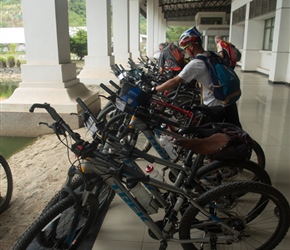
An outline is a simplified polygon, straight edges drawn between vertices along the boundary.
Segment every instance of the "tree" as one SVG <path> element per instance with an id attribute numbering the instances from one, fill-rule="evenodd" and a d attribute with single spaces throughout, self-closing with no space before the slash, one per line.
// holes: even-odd
<path id="1" fill-rule="evenodd" d="M 167 26 L 166 35 L 166 40 L 167 42 L 171 42 L 178 43 L 178 41 L 180 37 L 181 34 L 186 30 L 192 27 L 190 26 L 169 26 L 168 28 Z"/>
<path id="2" fill-rule="evenodd" d="M 11 54 L 15 54 L 17 46 L 17 44 L 12 43 L 8 45 L 10 55 Z"/>
<path id="3" fill-rule="evenodd" d="M 79 58 L 81 61 L 86 54 L 87 56 L 87 32 L 84 30 L 78 30 L 75 36 L 71 37 L 70 38 L 70 47 L 71 53 L 72 53 L 76 54 Z"/>

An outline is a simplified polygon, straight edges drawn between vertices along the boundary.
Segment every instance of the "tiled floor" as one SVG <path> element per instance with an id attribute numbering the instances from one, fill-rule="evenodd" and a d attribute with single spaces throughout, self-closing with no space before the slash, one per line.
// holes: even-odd
<path id="1" fill-rule="evenodd" d="M 263 148 L 266 156 L 266 168 L 272 180 L 273 186 L 280 190 L 290 202 L 290 128 L 290 88 L 283 85 L 274 86 L 268 83 L 268 77 L 255 73 L 241 73 L 239 67 L 236 70 L 240 77 L 242 90 L 243 93 L 238 105 L 241 120 L 244 130 L 248 132 Z M 143 224 L 120 199 L 116 197 L 113 202 L 106 216 L 92 250 L 148 250 L 159 249 L 159 245 L 158 241 L 151 239 L 147 232 L 147 228 Z M 290 232 L 283 241 L 276 249 L 281 250 L 289 249 L 290 239 Z M 167 249 L 172 250 L 182 249 L 180 245 L 170 243 Z"/>

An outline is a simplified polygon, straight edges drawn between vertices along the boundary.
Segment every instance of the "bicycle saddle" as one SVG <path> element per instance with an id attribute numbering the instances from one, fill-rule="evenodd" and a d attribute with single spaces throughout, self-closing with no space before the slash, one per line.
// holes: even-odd
<path id="1" fill-rule="evenodd" d="M 194 152 L 194 153 L 207 155 L 210 154 L 214 154 L 221 151 L 221 150 L 225 149 L 228 144 L 231 138 L 227 135 L 222 133 L 217 133 L 210 136 L 210 137 L 199 139 L 187 139 L 189 138 L 175 139 L 174 144 L 179 146 L 190 150 Z"/>

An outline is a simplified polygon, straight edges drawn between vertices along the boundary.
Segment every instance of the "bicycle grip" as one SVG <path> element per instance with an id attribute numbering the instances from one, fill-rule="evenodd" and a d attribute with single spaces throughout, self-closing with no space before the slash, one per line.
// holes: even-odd
<path id="1" fill-rule="evenodd" d="M 120 87 L 120 86 L 117 85 L 114 81 L 110 80 L 109 83 L 118 90 L 122 89 Z"/>
<path id="2" fill-rule="evenodd" d="M 34 104 L 30 107 L 29 112 L 33 113 L 35 108 L 39 108 L 46 109 L 46 110 L 51 116 L 55 121 L 57 121 L 61 119 L 62 119 L 53 107 L 49 106 L 51 105 L 47 103 L 42 104 L 36 103 Z"/>
<path id="3" fill-rule="evenodd" d="M 114 96 L 116 95 L 114 92 L 105 85 L 102 83 L 100 85 L 101 89 L 102 88 L 111 95 Z"/>
<path id="4" fill-rule="evenodd" d="M 78 97 L 76 100 L 76 101 L 84 111 L 87 111 L 88 109 L 87 105 Z"/>

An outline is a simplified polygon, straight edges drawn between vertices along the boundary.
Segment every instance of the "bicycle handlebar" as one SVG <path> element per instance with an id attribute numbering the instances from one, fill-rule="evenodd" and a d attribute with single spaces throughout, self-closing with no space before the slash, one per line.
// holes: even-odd
<path id="1" fill-rule="evenodd" d="M 105 85 L 102 83 L 100 85 L 101 89 L 102 88 L 108 93 L 113 96 L 117 96 L 114 92 Z"/>
<path id="2" fill-rule="evenodd" d="M 33 113 L 35 109 L 35 108 L 39 108 L 44 109 L 48 112 L 53 119 L 54 120 L 72 137 L 74 141 L 78 142 L 82 142 L 81 138 L 80 140 L 80 135 L 77 133 L 73 132 L 69 125 L 66 123 L 56 111 L 56 110 L 47 103 L 42 104 L 38 103 L 35 103 L 30 107 L 29 112 Z M 58 135 L 58 132 L 62 132 L 61 133 L 64 131 L 57 131 L 58 127 L 54 127 L 53 129 L 56 134 Z"/>
<path id="3" fill-rule="evenodd" d="M 30 107 L 29 112 L 33 113 L 35 109 L 35 108 L 39 108 L 46 109 L 46 110 L 51 116 L 55 121 L 62 120 L 62 119 L 55 110 L 55 109 L 50 106 L 50 104 L 46 103 L 42 104 L 36 103 L 34 104 Z"/>
<path id="4" fill-rule="evenodd" d="M 114 81 L 110 80 L 109 83 L 118 90 L 122 89 L 121 88 L 121 87 L 117 85 Z"/>

